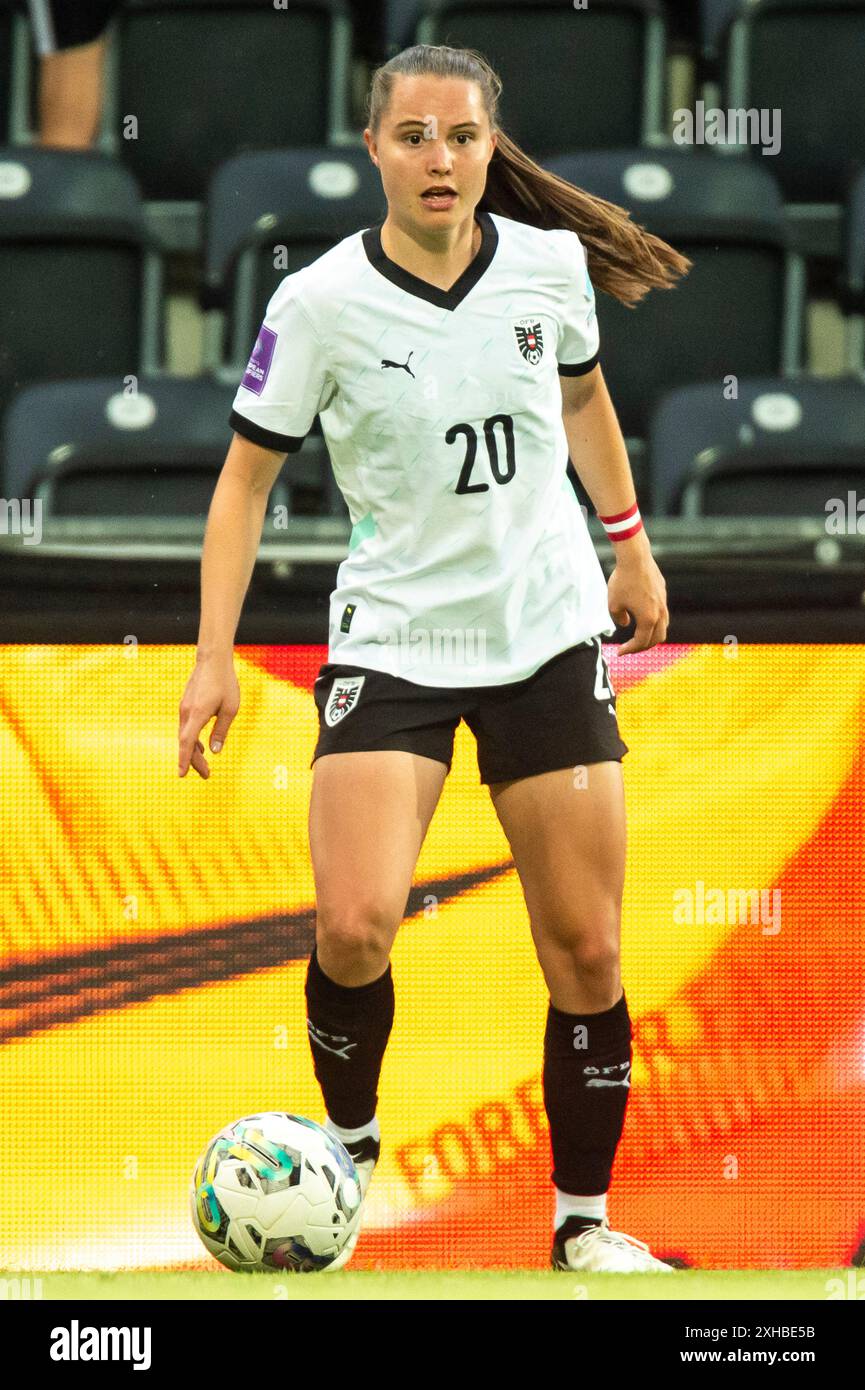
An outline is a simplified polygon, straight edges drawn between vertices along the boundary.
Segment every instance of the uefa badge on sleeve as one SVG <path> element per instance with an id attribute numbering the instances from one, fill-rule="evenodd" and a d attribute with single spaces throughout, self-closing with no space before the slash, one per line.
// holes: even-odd
<path id="1" fill-rule="evenodd" d="M 241 382 L 244 388 L 260 396 L 268 379 L 278 336 L 277 333 L 262 324 L 258 336 Z"/>
<path id="2" fill-rule="evenodd" d="M 356 705 L 360 692 L 365 680 L 365 675 L 336 678 L 326 704 L 324 714 L 325 721 L 328 726 L 333 727 L 343 719 Z"/>
<path id="3" fill-rule="evenodd" d="M 541 323 L 532 317 L 520 319 L 514 326 L 518 346 L 523 357 L 533 365 L 537 365 L 543 355 L 543 344 Z"/>

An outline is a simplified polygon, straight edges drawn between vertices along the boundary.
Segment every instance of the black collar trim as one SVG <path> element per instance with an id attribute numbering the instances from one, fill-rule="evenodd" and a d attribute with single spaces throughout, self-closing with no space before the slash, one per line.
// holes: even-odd
<path id="1" fill-rule="evenodd" d="M 384 220 L 362 232 L 363 244 L 368 260 L 379 273 L 406 292 L 442 308 L 455 310 L 486 271 L 495 253 L 499 238 L 498 231 L 489 213 L 476 208 L 476 219 L 482 231 L 481 245 L 476 255 L 450 289 L 445 290 L 433 285 L 403 268 L 390 259 L 383 250 L 380 233 Z"/>

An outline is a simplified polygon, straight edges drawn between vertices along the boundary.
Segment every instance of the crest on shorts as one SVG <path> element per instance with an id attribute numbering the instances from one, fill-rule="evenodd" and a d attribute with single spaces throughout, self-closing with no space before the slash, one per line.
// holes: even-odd
<path id="1" fill-rule="evenodd" d="M 543 344 L 541 323 L 534 318 L 524 318 L 513 325 L 521 355 L 534 366 L 540 361 L 543 351 Z"/>
<path id="2" fill-rule="evenodd" d="M 349 714 L 356 704 L 365 679 L 364 675 L 343 677 L 335 679 L 325 707 L 324 716 L 327 725 L 333 727 Z"/>

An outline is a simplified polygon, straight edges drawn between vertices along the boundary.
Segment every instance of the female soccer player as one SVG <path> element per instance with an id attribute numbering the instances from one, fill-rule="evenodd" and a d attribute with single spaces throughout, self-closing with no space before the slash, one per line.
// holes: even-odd
<path id="1" fill-rule="evenodd" d="M 202 609 L 197 662 L 181 704 L 180 771 L 210 775 L 198 733 L 215 714 L 210 750 L 220 749 L 240 701 L 232 659 L 235 632 L 274 480 L 319 413 L 336 479 L 355 525 L 331 598 L 328 658 L 314 687 L 321 729 L 314 752 L 309 834 L 316 889 L 316 937 L 306 981 L 309 1038 L 330 1128 L 352 1152 L 365 1194 L 380 1148 L 376 1089 L 395 1008 L 389 956 L 420 849 L 451 764 L 454 731 L 462 716 L 476 736 L 480 772 L 513 852 L 550 1001 L 544 1042 L 543 1091 L 550 1126 L 556 1195 L 552 1263 L 562 1270 L 669 1270 L 640 1242 L 610 1228 L 605 1200 L 629 1095 L 632 1032 L 619 972 L 619 935 L 625 844 L 621 738 L 600 636 L 635 618 L 637 631 L 621 652 L 643 650 L 666 638 L 665 587 L 640 519 L 624 443 L 601 373 L 592 281 L 626 303 L 671 282 L 690 262 L 631 222 L 627 213 L 543 171 L 505 135 L 495 120 L 501 81 L 473 50 L 420 45 L 403 51 L 378 68 L 371 84 L 366 145 L 382 179 L 388 215 L 284 279 L 272 298 L 230 416 L 234 437 L 211 505 L 202 561 Z M 566 469 L 569 454 L 616 548 L 616 565 L 607 586 Z"/>

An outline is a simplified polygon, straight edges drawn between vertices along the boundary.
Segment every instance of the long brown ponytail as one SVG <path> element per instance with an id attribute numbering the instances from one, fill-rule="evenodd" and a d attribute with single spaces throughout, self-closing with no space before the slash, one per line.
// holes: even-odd
<path id="1" fill-rule="evenodd" d="M 692 262 L 659 238 L 634 223 L 627 209 L 592 195 L 548 171 L 529 157 L 502 129 L 497 120 L 498 102 L 502 87 L 501 78 L 477 50 L 439 45 L 415 45 L 400 52 L 374 70 L 367 98 L 368 125 L 376 136 L 382 116 L 387 108 L 397 75 L 423 75 L 461 78 L 478 82 L 492 131 L 497 134 L 497 144 L 488 167 L 486 189 L 478 207 L 544 229 L 565 228 L 576 232 L 586 249 L 589 273 L 594 286 L 632 308 L 653 288 L 668 289 L 691 268 Z"/>

